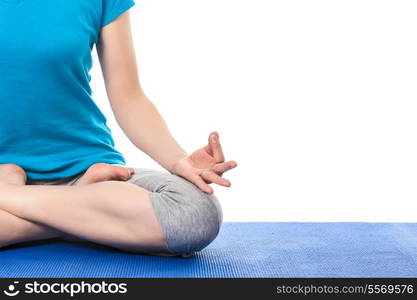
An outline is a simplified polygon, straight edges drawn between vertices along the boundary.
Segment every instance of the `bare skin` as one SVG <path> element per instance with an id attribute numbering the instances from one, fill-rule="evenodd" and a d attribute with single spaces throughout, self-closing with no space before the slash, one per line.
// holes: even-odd
<path id="1" fill-rule="evenodd" d="M 132 169 L 121 166 L 108 165 L 100 163 L 94 165 L 89 168 L 75 186 L 26 186 L 26 175 L 23 169 L 16 165 L 10 164 L 0 164 L 0 247 L 28 241 L 39 240 L 59 237 L 83 239 L 129 251 L 140 253 L 145 252 L 166 252 L 166 244 L 162 232 L 151 205 L 148 191 L 130 183 L 122 182 L 131 176 Z M 204 172 L 205 183 L 210 181 L 210 172 L 215 172 L 220 176 L 225 172 L 237 166 L 235 161 L 224 163 L 224 156 L 219 142 L 217 133 L 212 133 L 206 146 L 197 150 L 184 160 L 179 160 L 175 168 L 179 170 L 190 165 L 196 165 L 190 170 L 194 177 Z M 224 186 L 230 186 L 230 182 L 224 178 Z M 118 199 L 116 207 L 114 199 Z"/>
<path id="2" fill-rule="evenodd" d="M 166 243 L 149 198 L 149 191 L 130 183 L 125 182 L 131 175 L 131 170 L 123 167 L 100 164 L 91 166 L 75 186 L 52 186 L 26 185 L 26 175 L 23 169 L 16 165 L 4 164 L 0 166 L 0 247 L 26 241 L 38 240 L 64 236 L 71 236 L 133 252 L 165 252 Z M 238 165 L 235 161 L 225 161 L 220 144 L 218 132 L 214 131 L 209 135 L 208 144 L 189 154 L 181 147 L 171 134 L 164 120 L 153 103 L 146 97 L 140 85 L 131 32 L 129 14 L 128 11 L 101 29 L 97 50 L 111 107 L 117 122 L 130 141 L 138 148 L 171 173 L 187 179 L 208 194 L 214 193 L 210 183 L 231 187 L 231 182 L 221 176 Z"/>
<path id="3" fill-rule="evenodd" d="M 0 245 L 4 246 L 24 241 L 44 239 L 59 237 L 65 234 L 129 251 L 137 252 L 162 251 L 166 250 L 165 242 L 160 228 L 153 211 L 148 195 L 148 191 L 130 183 L 115 181 L 106 181 L 76 186 L 31 186 L 25 185 L 26 177 L 24 170 L 14 164 L 2 164 L 0 168 L 0 208 L 1 224 L 10 230 L 5 230 L 3 226 L 0 232 Z M 117 207 L 114 204 L 114 199 L 118 199 Z"/>
<path id="4" fill-rule="evenodd" d="M 43 240 L 53 238 L 62 238 L 70 240 L 78 240 L 78 238 L 66 233 L 45 225 L 20 218 L 4 210 L 0 210 L 0 247 L 16 244 L 23 242 L 38 240 Z M 134 172 L 134 168 L 127 168 L 123 166 L 104 164 L 106 163 L 98 163 L 91 166 L 75 184 L 80 186 L 110 180 L 119 180 L 124 181 L 129 179 Z M 20 186 L 26 184 L 26 175 L 23 169 L 18 166 L 11 164 L 4 164 L 0 166 L 0 186 L 15 185 Z"/>
<path id="5" fill-rule="evenodd" d="M 105 181 L 112 180 L 118 180 L 125 181 L 129 179 L 134 173 L 134 168 L 127 168 L 123 166 L 106 164 L 107 163 L 97 163 L 88 168 L 81 178 L 77 181 L 76 185 L 83 185 Z"/>

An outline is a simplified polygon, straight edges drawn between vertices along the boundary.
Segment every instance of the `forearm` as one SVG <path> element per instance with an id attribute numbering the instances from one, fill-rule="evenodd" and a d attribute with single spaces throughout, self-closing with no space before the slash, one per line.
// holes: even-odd
<path id="1" fill-rule="evenodd" d="M 186 151 L 181 147 L 171 134 L 166 123 L 153 103 L 144 96 L 128 100 L 121 100 L 116 103 L 112 103 L 112 108 L 116 119 L 119 125 L 133 144 L 148 155 L 163 167 L 169 171 L 171 171 L 174 164 L 181 158 L 187 155 Z"/>

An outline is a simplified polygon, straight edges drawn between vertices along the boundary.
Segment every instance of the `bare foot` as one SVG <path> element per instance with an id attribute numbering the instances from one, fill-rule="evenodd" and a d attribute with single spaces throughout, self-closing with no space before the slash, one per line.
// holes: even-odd
<path id="1" fill-rule="evenodd" d="M 113 180 L 117 180 L 126 181 L 132 176 L 134 172 L 134 168 L 129 168 L 119 165 L 112 165 L 104 163 L 96 163 L 88 168 L 82 177 L 77 181 L 76 185 L 83 185 L 95 183 L 104 181 Z"/>
<path id="2" fill-rule="evenodd" d="M 0 185 L 5 185 L 3 184 L 21 186 L 26 184 L 27 177 L 25 172 L 20 166 L 13 164 L 0 164 Z"/>

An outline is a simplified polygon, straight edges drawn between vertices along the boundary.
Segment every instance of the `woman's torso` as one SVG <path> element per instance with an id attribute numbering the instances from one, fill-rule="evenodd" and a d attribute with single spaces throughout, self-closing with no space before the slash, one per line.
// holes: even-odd
<path id="1" fill-rule="evenodd" d="M 91 51 L 98 38 L 104 11 L 102 0 L 0 0 L 0 163 L 14 163 L 24 168 L 29 179 L 53 179 L 71 176 L 84 170 L 93 163 L 102 162 L 124 164 L 124 158 L 114 147 L 114 142 L 104 116 L 93 100 L 90 85 L 89 71 L 92 65 Z"/>

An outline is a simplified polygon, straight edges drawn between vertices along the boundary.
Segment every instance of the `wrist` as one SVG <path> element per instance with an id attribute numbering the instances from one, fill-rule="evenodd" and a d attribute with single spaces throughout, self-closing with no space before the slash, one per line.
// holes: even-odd
<path id="1" fill-rule="evenodd" d="M 188 158 L 188 154 L 184 152 L 176 156 L 171 160 L 171 164 L 169 165 L 168 170 L 171 174 L 175 174 L 178 172 L 176 172 L 178 168 L 177 168 L 179 164 L 180 164 L 182 160 L 186 159 L 187 156 Z"/>

